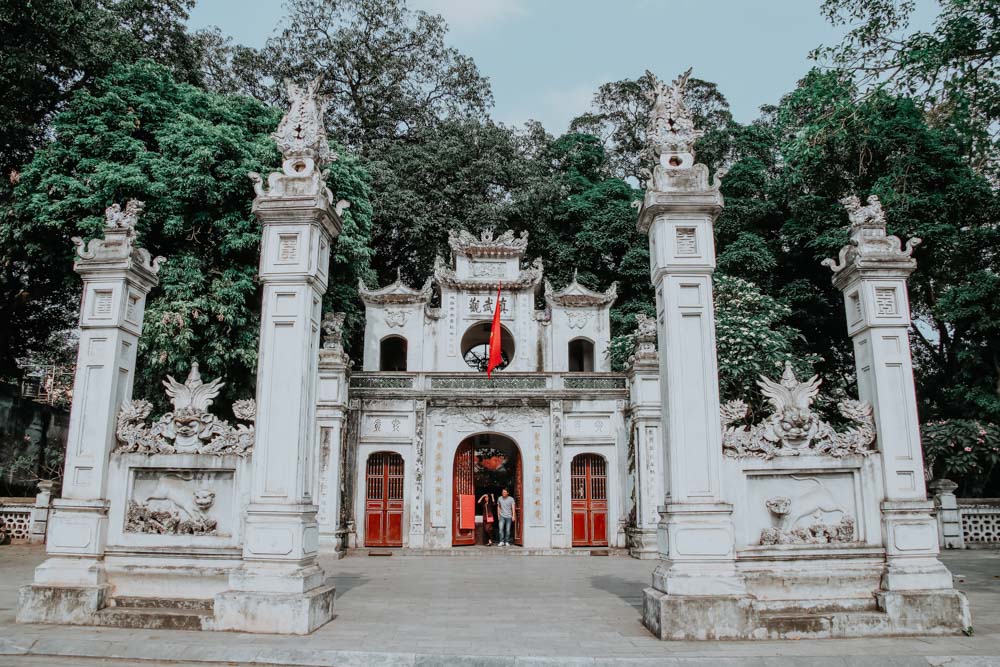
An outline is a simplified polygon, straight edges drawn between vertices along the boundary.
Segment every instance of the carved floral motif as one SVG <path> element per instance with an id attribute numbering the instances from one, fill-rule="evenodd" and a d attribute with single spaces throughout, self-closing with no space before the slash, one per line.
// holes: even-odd
<path id="1" fill-rule="evenodd" d="M 796 379 L 790 363 L 786 362 L 785 370 L 779 383 L 762 376 L 758 384 L 773 407 L 773 413 L 764 421 L 749 427 L 732 425 L 747 415 L 748 406 L 742 401 L 729 401 L 721 407 L 724 454 L 736 458 L 752 456 L 768 460 L 777 456 L 793 456 L 803 454 L 826 454 L 836 458 L 854 454 L 867 455 L 876 451 L 871 447 L 876 435 L 872 409 L 868 404 L 852 400 L 841 401 L 838 406 L 842 415 L 858 426 L 839 432 L 812 411 L 811 406 L 821 381 L 815 376 L 804 382 Z"/>
<path id="2" fill-rule="evenodd" d="M 197 362 L 193 362 L 186 383 L 180 384 L 171 376 L 163 383 L 174 407 L 173 411 L 165 414 L 151 426 L 144 422 L 153 409 L 147 400 L 131 400 L 123 403 L 118 415 L 116 433 L 119 444 L 115 452 L 157 454 L 190 453 L 223 455 L 230 454 L 245 456 L 250 453 L 254 445 L 255 433 L 253 425 L 238 424 L 235 428 L 207 411 L 223 384 L 220 378 L 206 384 L 201 380 Z M 238 420 L 254 422 L 256 414 L 256 406 L 252 398 L 234 402 L 233 411 Z"/>
<path id="3" fill-rule="evenodd" d="M 385 321 L 389 327 L 401 328 L 405 325 L 408 313 L 404 310 L 394 309 L 396 310 L 385 310 Z"/>

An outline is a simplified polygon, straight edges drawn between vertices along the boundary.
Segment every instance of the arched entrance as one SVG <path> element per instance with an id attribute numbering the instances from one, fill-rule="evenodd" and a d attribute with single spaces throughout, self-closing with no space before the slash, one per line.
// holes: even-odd
<path id="1" fill-rule="evenodd" d="M 465 439 L 457 449 L 454 462 L 453 488 L 453 546 L 466 546 L 477 544 L 476 514 L 482 512 L 482 507 L 474 502 L 485 493 L 498 497 L 504 487 L 516 500 L 516 518 L 514 526 L 514 543 L 521 546 L 523 531 L 523 481 L 522 462 L 519 449 L 512 439 L 496 434 L 479 434 Z M 470 496 L 473 509 L 471 515 L 468 506 Z"/>
<path id="2" fill-rule="evenodd" d="M 580 454 L 573 458 L 571 465 L 572 535 L 572 546 L 608 546 L 607 519 L 608 512 L 607 489 L 607 465 L 604 458 L 595 454 Z"/>
<path id="3" fill-rule="evenodd" d="M 365 547 L 401 547 L 403 530 L 402 523 L 404 499 L 404 461 L 400 454 L 392 452 L 376 452 L 369 456 L 366 464 Z"/>

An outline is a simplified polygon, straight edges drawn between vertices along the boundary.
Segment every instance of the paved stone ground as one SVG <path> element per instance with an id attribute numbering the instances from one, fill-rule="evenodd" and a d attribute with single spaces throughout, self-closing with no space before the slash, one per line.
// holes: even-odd
<path id="1" fill-rule="evenodd" d="M 337 587 L 336 619 L 309 637 L 27 625 L 13 623 L 17 587 L 31 580 L 32 569 L 45 555 L 38 547 L 0 546 L 0 665 L 20 666 L 158 664 L 187 665 L 207 661 L 226 664 L 283 665 L 505 665 L 538 664 L 721 665 L 945 665 L 1000 665 L 1000 551 L 973 551 L 945 554 L 944 559 L 971 600 L 975 636 L 911 639 L 815 640 L 776 642 L 659 642 L 640 624 L 641 589 L 647 585 L 654 564 L 621 557 L 587 558 L 486 556 L 477 558 L 407 557 L 352 557 L 322 562 Z"/>

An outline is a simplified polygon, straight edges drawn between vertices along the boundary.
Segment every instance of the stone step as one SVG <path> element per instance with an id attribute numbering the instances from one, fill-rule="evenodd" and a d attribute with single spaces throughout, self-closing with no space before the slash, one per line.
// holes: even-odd
<path id="1" fill-rule="evenodd" d="M 363 556 L 425 557 L 430 556 L 463 557 L 551 556 L 558 557 L 585 557 L 600 556 L 623 557 L 630 556 L 626 548 L 592 547 L 567 549 L 563 548 L 527 548 L 514 546 L 504 547 L 469 546 L 439 549 L 423 548 L 360 548 L 350 549 L 347 553 L 348 557 Z"/>
<path id="2" fill-rule="evenodd" d="M 766 639 L 817 639 L 872 636 L 876 635 L 885 636 L 890 625 L 889 616 L 881 611 L 850 611 L 793 613 L 787 611 L 775 612 L 759 613 L 760 624 L 767 632 Z"/>
<path id="3" fill-rule="evenodd" d="M 199 610 L 212 611 L 214 604 L 213 599 L 177 599 L 130 596 L 116 596 L 109 601 L 108 607 L 127 608 L 153 608 L 183 610 Z"/>
<path id="4" fill-rule="evenodd" d="M 204 622 L 213 618 L 213 611 L 201 609 L 156 608 L 142 607 L 106 607 L 98 612 L 95 616 L 95 621 L 97 625 L 133 629 L 162 629 L 185 630 L 204 630 Z"/>
<path id="5" fill-rule="evenodd" d="M 754 607 L 759 613 L 790 614 L 794 615 L 804 613 L 827 614 L 841 612 L 875 612 L 879 610 L 877 601 L 874 596 L 862 597 L 833 598 L 821 600 L 806 601 L 758 599 L 753 602 Z"/>

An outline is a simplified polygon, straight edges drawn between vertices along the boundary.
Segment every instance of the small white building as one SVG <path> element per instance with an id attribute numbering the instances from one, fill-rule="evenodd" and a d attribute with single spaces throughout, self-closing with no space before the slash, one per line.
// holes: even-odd
<path id="1" fill-rule="evenodd" d="M 517 502 L 516 544 L 535 548 L 624 547 L 630 514 L 634 516 L 634 481 L 629 474 L 628 388 L 626 374 L 610 372 L 610 309 L 616 297 L 616 284 L 601 294 L 574 281 L 558 292 L 544 279 L 541 260 L 526 265 L 527 233 L 474 236 L 465 231 L 450 234 L 452 262 L 437 261 L 433 274 L 419 291 L 397 281 L 382 289 L 359 288 L 366 310 L 363 371 L 350 374 L 346 436 L 341 465 L 327 467 L 320 475 L 343 474 L 341 482 L 323 484 L 327 496 L 343 489 L 344 501 L 322 497 L 320 507 L 340 508 L 321 517 L 321 533 L 328 543 L 346 526 L 352 545 L 372 547 L 450 548 L 482 543 L 483 506 L 475 501 L 485 494 L 496 496 L 506 487 Z M 498 299 L 502 329 L 503 366 L 488 379 L 485 368 L 492 318 Z M 475 506 L 475 528 L 470 528 L 470 507 Z"/>

